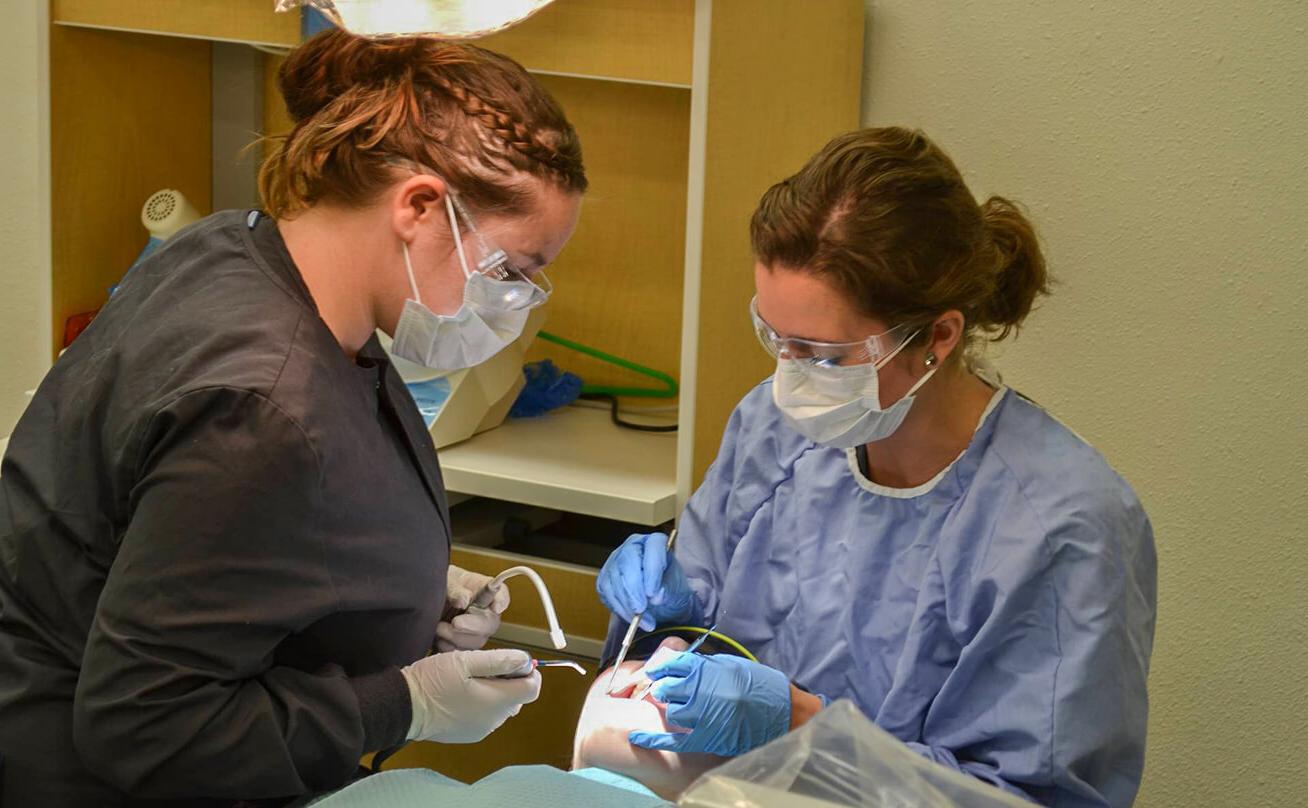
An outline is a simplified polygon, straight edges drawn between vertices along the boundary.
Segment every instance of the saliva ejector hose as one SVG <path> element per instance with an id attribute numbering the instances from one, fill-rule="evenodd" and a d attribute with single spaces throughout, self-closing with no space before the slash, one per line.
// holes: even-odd
<path id="1" fill-rule="evenodd" d="M 515 566 L 505 570 L 496 576 L 477 593 L 468 609 L 489 609 L 498 591 L 510 577 L 525 576 L 533 583 L 540 597 L 550 629 L 550 638 L 556 650 L 566 648 L 566 638 L 559 625 L 550 594 L 544 582 L 536 571 L 526 566 Z"/>

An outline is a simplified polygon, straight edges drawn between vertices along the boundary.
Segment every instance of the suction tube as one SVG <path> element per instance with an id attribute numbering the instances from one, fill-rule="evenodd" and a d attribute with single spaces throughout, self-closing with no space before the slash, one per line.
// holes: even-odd
<path id="1" fill-rule="evenodd" d="M 494 598 L 495 594 L 508 579 L 519 576 L 525 576 L 533 583 L 540 597 L 550 628 L 550 638 L 556 650 L 566 648 L 566 638 L 559 625 L 550 594 L 544 582 L 536 571 L 526 566 L 515 566 L 503 571 L 481 590 L 471 606 L 486 608 Z"/>

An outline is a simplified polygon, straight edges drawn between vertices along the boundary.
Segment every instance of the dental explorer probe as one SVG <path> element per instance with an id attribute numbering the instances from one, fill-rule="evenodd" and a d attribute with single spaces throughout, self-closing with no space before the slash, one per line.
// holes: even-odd
<path id="1" fill-rule="evenodd" d="M 644 612 L 638 612 L 633 617 L 621 645 L 620 651 L 612 670 L 608 685 L 605 690 L 606 695 L 612 692 L 618 670 L 620 666 L 626 659 L 636 631 Z M 671 553 L 678 529 L 674 527 L 668 537 L 666 552 Z"/>
<path id="2" fill-rule="evenodd" d="M 541 668 L 568 668 L 574 670 L 580 675 L 586 676 L 586 669 L 574 661 L 568 660 L 543 660 L 532 658 L 529 667 L 524 670 L 508 674 L 504 674 L 492 677 L 498 679 L 514 679 L 527 677 L 534 671 Z"/>

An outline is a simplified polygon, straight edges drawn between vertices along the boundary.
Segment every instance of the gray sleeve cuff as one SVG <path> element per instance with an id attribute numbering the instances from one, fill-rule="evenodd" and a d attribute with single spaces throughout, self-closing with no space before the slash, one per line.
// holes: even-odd
<path id="1" fill-rule="evenodd" d="M 412 719 L 412 708 L 409 692 L 402 673 L 396 668 L 389 668 L 377 673 L 354 677 L 348 680 L 355 692 L 359 704 L 364 732 L 364 753 L 373 752 L 399 745 L 405 742 Z"/>

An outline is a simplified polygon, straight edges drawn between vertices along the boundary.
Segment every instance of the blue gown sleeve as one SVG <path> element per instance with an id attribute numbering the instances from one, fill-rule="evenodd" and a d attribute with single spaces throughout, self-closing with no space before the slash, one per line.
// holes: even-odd
<path id="1" fill-rule="evenodd" d="M 974 536 L 982 552 L 942 553 L 926 581 L 904 660 L 915 668 L 903 687 L 936 692 L 918 716 L 899 716 L 900 725 L 887 727 L 928 758 L 1048 806 L 1126 808 L 1132 803 L 1142 775 L 1147 707 L 1146 681 L 1155 615 L 1155 561 L 1151 529 L 1138 503 L 1093 496 L 1071 504 L 1054 523 L 1045 523 L 1049 508 L 1030 508 L 1022 491 L 1011 491 L 989 504 L 1006 519 L 996 521 L 989 535 Z"/>

